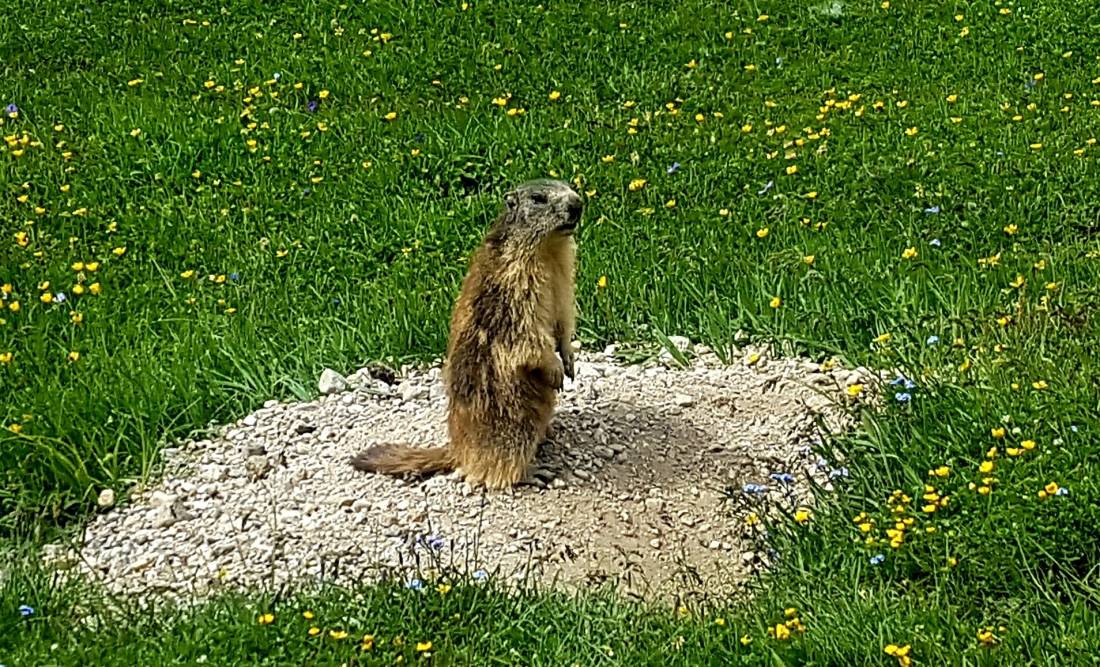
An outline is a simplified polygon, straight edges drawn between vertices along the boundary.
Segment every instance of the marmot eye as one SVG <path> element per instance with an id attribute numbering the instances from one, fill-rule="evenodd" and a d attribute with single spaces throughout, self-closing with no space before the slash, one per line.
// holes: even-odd
<path id="1" fill-rule="evenodd" d="M 548 201 L 547 194 L 543 193 L 536 192 L 531 195 L 532 201 L 537 204 L 546 204 Z"/>

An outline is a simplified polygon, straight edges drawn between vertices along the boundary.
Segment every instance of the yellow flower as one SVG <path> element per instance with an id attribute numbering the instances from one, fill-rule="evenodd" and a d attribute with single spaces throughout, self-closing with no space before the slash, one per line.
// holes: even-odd
<path id="1" fill-rule="evenodd" d="M 762 356 L 758 353 L 753 352 L 749 355 L 746 361 L 748 365 L 753 365 L 759 361 Z"/>
<path id="2" fill-rule="evenodd" d="M 138 128 L 134 128 L 129 133 L 131 137 L 139 137 L 142 131 Z"/>
<path id="3" fill-rule="evenodd" d="M 788 639 L 790 635 L 790 631 L 785 624 L 780 623 L 770 630 L 771 632 L 777 640 L 782 641 Z"/>
<path id="4" fill-rule="evenodd" d="M 128 86 L 133 87 L 135 87 L 143 83 L 143 79 L 139 78 L 136 78 L 129 81 L 128 82 Z"/>
<path id="5" fill-rule="evenodd" d="M 323 100 L 328 98 L 330 94 L 328 90 L 327 89 L 323 89 L 318 93 L 318 97 Z"/>
<path id="6" fill-rule="evenodd" d="M 345 639 L 348 635 L 347 631 L 339 630 L 330 630 L 329 634 L 332 639 L 336 640 L 340 640 Z"/>
<path id="7" fill-rule="evenodd" d="M 307 610 L 302 613 L 304 619 L 310 620 L 314 618 L 314 614 L 311 611 Z"/>
<path id="8" fill-rule="evenodd" d="M 1039 150 L 1043 148 L 1043 144 L 1041 143 L 1032 143 L 1028 146 L 1033 150 Z"/>
<path id="9" fill-rule="evenodd" d="M 979 467 L 979 472 L 986 474 L 991 472 L 994 468 L 994 462 L 987 460 L 981 463 Z"/>
<path id="10" fill-rule="evenodd" d="M 9 283 L 5 283 L 2 285 L 0 285 L 0 294 L 6 295 L 10 295 L 13 291 L 13 286 Z"/>
<path id="11" fill-rule="evenodd" d="M 85 292 L 85 288 L 82 284 L 74 284 L 72 288 L 72 292 L 76 295 L 81 295 Z"/>
<path id="12" fill-rule="evenodd" d="M 798 173 L 799 169 L 797 165 L 790 165 L 785 170 L 787 175 L 794 175 Z"/>
<path id="13" fill-rule="evenodd" d="M 89 292 L 93 295 L 99 295 L 102 290 L 100 283 L 96 282 L 91 284 L 88 288 Z"/>
<path id="14" fill-rule="evenodd" d="M 1044 390 L 1048 388 L 1047 382 L 1043 380 L 1039 380 L 1032 383 L 1033 388 L 1037 390 Z"/>
<path id="15" fill-rule="evenodd" d="M 808 265 L 813 265 L 815 261 L 815 256 L 813 255 L 807 255 L 802 258 L 803 262 Z"/>
<path id="16" fill-rule="evenodd" d="M 996 427 L 991 429 L 991 436 L 996 439 L 1001 439 L 1005 437 L 1006 431 L 1005 427 Z"/>
<path id="17" fill-rule="evenodd" d="M 184 279 L 190 279 L 195 275 L 195 271 L 190 269 L 184 271 L 180 273 L 180 277 Z"/>
<path id="18" fill-rule="evenodd" d="M 905 130 L 905 135 L 911 137 L 917 135 L 919 131 L 918 128 L 914 126 L 909 128 Z"/>
<path id="19" fill-rule="evenodd" d="M 396 119 L 397 115 L 397 113 L 392 111 L 384 115 L 384 120 L 388 121 L 392 121 Z"/>
<path id="20" fill-rule="evenodd" d="M 73 311 L 70 316 L 71 322 L 76 325 L 80 325 L 83 321 L 83 314 L 77 311 Z"/>
<path id="21" fill-rule="evenodd" d="M 270 613 L 263 613 L 258 618 L 258 624 L 265 625 L 273 623 L 275 618 L 274 614 Z"/>
<path id="22" fill-rule="evenodd" d="M 606 275 L 601 275 L 597 282 L 597 287 L 601 289 L 606 288 L 608 281 Z"/>
<path id="23" fill-rule="evenodd" d="M 877 344 L 882 344 L 887 342 L 893 337 L 889 332 L 879 335 L 872 341 Z"/>
<path id="24" fill-rule="evenodd" d="M 127 249 L 123 246 L 119 247 L 115 247 L 112 251 L 113 254 L 120 257 L 125 254 Z"/>
<path id="25" fill-rule="evenodd" d="M 1006 225 L 1003 229 L 1004 233 L 1008 235 L 1013 235 L 1017 233 L 1018 229 L 1018 225 L 1012 224 Z"/>
<path id="26" fill-rule="evenodd" d="M 416 650 L 421 653 L 429 651 L 432 649 L 432 644 L 431 640 L 426 642 L 418 642 L 416 645 Z"/>
<path id="27" fill-rule="evenodd" d="M 705 121 L 705 116 L 701 113 L 697 113 L 694 117 L 694 118 L 697 123 L 701 123 Z"/>
<path id="28" fill-rule="evenodd" d="M 1050 482 L 1044 487 L 1044 491 L 1049 495 L 1056 495 L 1060 488 L 1058 484 L 1054 482 Z"/>
<path id="29" fill-rule="evenodd" d="M 361 643 L 361 649 L 366 651 L 372 650 L 375 640 L 374 635 L 368 634 L 363 636 Z"/>
<path id="30" fill-rule="evenodd" d="M 810 521 L 811 517 L 811 513 L 808 509 L 804 508 L 800 508 L 795 512 L 794 517 L 795 521 L 801 524 L 804 524 Z"/>
<path id="31" fill-rule="evenodd" d="M 22 424 L 16 423 L 12 423 L 7 426 L 9 431 L 15 434 L 18 434 L 22 432 L 23 428 Z"/>
<path id="32" fill-rule="evenodd" d="M 21 305 L 19 301 L 12 301 L 8 307 L 11 312 L 16 313 L 20 311 Z"/>
<path id="33" fill-rule="evenodd" d="M 1036 446 L 1036 441 L 1028 439 L 1021 442 L 1020 444 L 1022 449 L 1029 451 L 1033 450 Z"/>
<path id="34" fill-rule="evenodd" d="M 51 303 L 54 299 L 53 294 L 49 292 L 45 292 L 39 297 L 42 302 L 47 304 Z"/>
<path id="35" fill-rule="evenodd" d="M 561 96 L 561 92 L 554 90 L 549 93 L 548 97 L 550 101 L 557 101 Z"/>
<path id="36" fill-rule="evenodd" d="M 782 299 L 778 296 L 773 296 L 770 301 L 769 304 L 771 308 L 775 309 L 779 308 L 782 304 Z"/>
<path id="37" fill-rule="evenodd" d="M 307 632 L 309 636 L 317 636 L 321 632 L 320 628 L 319 628 L 315 626 L 311 626 L 308 630 Z"/>
<path id="38" fill-rule="evenodd" d="M 0 353 L 0 364 L 10 364 L 13 358 L 13 353 L 9 351 L 8 352 Z"/>
<path id="39" fill-rule="evenodd" d="M 742 646 L 747 646 L 751 644 L 753 640 L 748 634 L 742 636 L 739 640 Z"/>
<path id="40" fill-rule="evenodd" d="M 909 247 L 904 250 L 902 254 L 902 258 L 907 260 L 917 257 L 918 253 L 917 249 L 914 247 Z"/>
<path id="41" fill-rule="evenodd" d="M 68 362 L 76 362 L 80 360 L 81 354 L 77 351 L 70 351 L 67 356 Z"/>
<path id="42" fill-rule="evenodd" d="M 769 233 L 769 228 L 765 227 L 757 230 L 755 234 L 756 234 L 757 238 L 765 238 Z"/>
<path id="43" fill-rule="evenodd" d="M 1017 275 L 1015 279 L 1010 282 L 1010 286 L 1014 288 L 1019 288 L 1025 285 L 1025 278 L 1021 275 Z"/>
<path id="44" fill-rule="evenodd" d="M 441 595 L 445 595 L 452 590 L 452 584 L 442 583 L 437 585 L 437 590 Z"/>
<path id="45" fill-rule="evenodd" d="M 751 124 L 746 124 L 742 125 L 741 130 L 744 133 L 748 133 L 752 131 L 753 127 Z"/>

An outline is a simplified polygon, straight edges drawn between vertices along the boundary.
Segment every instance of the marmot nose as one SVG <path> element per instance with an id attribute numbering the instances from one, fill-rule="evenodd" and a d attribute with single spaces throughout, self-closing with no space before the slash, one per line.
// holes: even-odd
<path id="1" fill-rule="evenodd" d="M 579 199 L 573 199 L 568 202 L 566 206 L 566 211 L 568 218 L 571 222 L 578 222 L 581 216 L 583 208 L 582 204 Z"/>

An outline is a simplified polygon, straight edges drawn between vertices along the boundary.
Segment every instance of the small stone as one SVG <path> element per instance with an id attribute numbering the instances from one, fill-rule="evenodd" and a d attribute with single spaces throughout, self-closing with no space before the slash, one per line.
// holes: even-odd
<path id="1" fill-rule="evenodd" d="M 408 402 L 421 399 L 428 395 L 428 390 L 424 387 L 413 385 L 405 387 L 402 391 L 401 398 L 403 402 Z"/>
<path id="2" fill-rule="evenodd" d="M 579 468 L 574 470 L 573 469 L 573 474 L 580 479 L 587 481 L 591 481 L 592 477 L 591 473 L 583 469 Z"/>
<path id="3" fill-rule="evenodd" d="M 154 528 L 163 529 L 169 527 L 176 523 L 177 519 L 173 513 L 170 507 L 161 507 L 156 510 L 153 515 L 152 524 Z"/>
<path id="4" fill-rule="evenodd" d="M 296 434 L 301 435 L 310 433 L 315 431 L 317 427 L 311 424 L 303 423 L 305 422 L 296 424 L 294 430 Z"/>
<path id="5" fill-rule="evenodd" d="M 148 503 L 150 507 L 157 508 L 169 508 L 177 501 L 177 496 L 159 490 L 153 492 L 150 497 Z"/>
<path id="6" fill-rule="evenodd" d="M 614 458 L 615 454 L 614 450 L 606 446 L 599 445 L 594 448 L 594 452 L 599 456 L 606 459 L 610 459 Z"/>
<path id="7" fill-rule="evenodd" d="M 661 540 L 657 538 L 652 538 L 654 539 L 649 540 L 649 545 L 654 549 L 660 549 L 662 544 Z"/>
<path id="8" fill-rule="evenodd" d="M 692 348 L 691 340 L 686 337 L 673 335 L 668 337 L 669 342 L 678 350 L 681 352 L 685 352 Z"/>
<path id="9" fill-rule="evenodd" d="M 334 370 L 326 368 L 321 374 L 318 384 L 318 388 L 321 394 L 325 395 L 329 395 L 344 391 L 348 389 L 348 384 L 346 379 Z"/>
<path id="10" fill-rule="evenodd" d="M 663 509 L 664 505 L 664 501 L 660 498 L 649 497 L 645 499 L 644 504 L 647 509 L 654 512 L 659 512 Z"/>
<path id="11" fill-rule="evenodd" d="M 564 488 L 568 485 L 564 480 L 559 477 L 557 477 L 550 481 L 550 487 L 554 489 L 560 489 Z"/>
<path id="12" fill-rule="evenodd" d="M 708 545 L 708 548 L 712 550 L 719 550 L 721 547 L 721 542 L 718 540 L 711 540 Z"/>
<path id="13" fill-rule="evenodd" d="M 97 498 L 97 505 L 103 509 L 108 509 L 114 506 L 116 499 L 114 490 L 109 488 L 104 488 L 99 494 Z"/>
<path id="14" fill-rule="evenodd" d="M 694 404 L 695 400 L 693 397 L 685 394 L 677 394 L 673 400 L 674 404 L 681 407 L 688 407 Z"/>
<path id="15" fill-rule="evenodd" d="M 253 415 L 250 414 L 243 418 L 242 424 L 247 427 L 251 427 L 255 426 L 257 422 L 257 418 Z"/>

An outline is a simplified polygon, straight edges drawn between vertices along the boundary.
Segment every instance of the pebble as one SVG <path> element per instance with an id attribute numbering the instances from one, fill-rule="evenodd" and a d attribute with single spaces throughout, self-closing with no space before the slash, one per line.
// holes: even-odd
<path id="1" fill-rule="evenodd" d="M 329 395 L 339 393 L 347 390 L 349 386 L 347 380 L 337 372 L 326 367 L 321 374 L 318 383 L 319 392 L 323 395 Z"/>
<path id="2" fill-rule="evenodd" d="M 102 509 L 108 509 L 114 506 L 116 501 L 116 498 L 114 490 L 109 488 L 105 488 L 98 494 L 97 501 L 97 505 Z"/>

